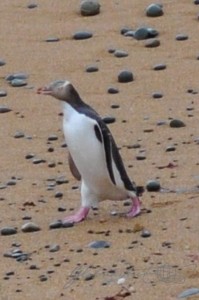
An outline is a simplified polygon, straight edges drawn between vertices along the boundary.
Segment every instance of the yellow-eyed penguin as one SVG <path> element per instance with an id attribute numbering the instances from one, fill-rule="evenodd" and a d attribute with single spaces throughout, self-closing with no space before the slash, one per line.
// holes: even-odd
<path id="1" fill-rule="evenodd" d="M 46 86 L 42 87 L 37 90 L 37 94 L 50 95 L 63 102 L 63 130 L 66 142 L 69 152 L 69 163 L 70 169 L 75 178 L 81 181 L 81 207 L 75 214 L 64 218 L 63 223 L 71 222 L 76 223 L 85 219 L 91 207 L 96 207 L 99 201 L 107 199 L 112 200 L 119 200 L 132 199 L 132 206 L 130 210 L 127 214 L 128 217 L 134 217 L 140 213 L 140 201 L 138 197 L 135 184 L 131 182 L 127 174 L 115 142 L 108 128 L 96 111 L 83 101 L 71 83 L 65 80 L 57 80 Z"/>

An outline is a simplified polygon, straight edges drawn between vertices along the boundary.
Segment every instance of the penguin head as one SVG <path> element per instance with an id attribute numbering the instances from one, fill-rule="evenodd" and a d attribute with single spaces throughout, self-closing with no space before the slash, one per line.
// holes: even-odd
<path id="1" fill-rule="evenodd" d="M 59 100 L 66 101 L 66 102 L 69 101 L 70 96 L 71 92 L 71 89 L 73 89 L 73 87 L 68 80 L 57 80 L 52 82 L 48 85 L 43 87 L 40 87 L 37 91 L 38 94 L 49 95 L 50 95 Z"/>

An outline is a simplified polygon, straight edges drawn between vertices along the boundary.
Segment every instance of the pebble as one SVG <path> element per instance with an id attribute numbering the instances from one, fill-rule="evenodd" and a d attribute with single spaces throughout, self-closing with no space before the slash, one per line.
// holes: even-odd
<path id="1" fill-rule="evenodd" d="M 184 122 L 178 119 L 173 119 L 172 121 L 171 119 L 170 126 L 172 128 L 178 128 L 185 127 L 186 126 Z"/>
<path id="2" fill-rule="evenodd" d="M 38 7 L 38 5 L 34 3 L 31 3 L 27 5 L 27 8 L 29 9 L 33 9 L 37 7 Z"/>
<path id="3" fill-rule="evenodd" d="M 175 39 L 178 41 L 183 41 L 188 39 L 188 35 L 184 34 L 178 34 L 178 36 L 177 34 Z"/>
<path id="4" fill-rule="evenodd" d="M 126 51 L 122 50 L 117 50 L 114 52 L 114 56 L 118 58 L 127 57 L 128 55 L 128 53 Z"/>
<path id="5" fill-rule="evenodd" d="M 119 93 L 119 90 L 118 89 L 113 87 L 109 87 L 107 91 L 109 94 L 115 94 Z"/>
<path id="6" fill-rule="evenodd" d="M 93 35 L 91 32 L 85 31 L 81 31 L 77 32 L 73 35 L 73 39 L 78 40 L 82 40 L 91 38 Z"/>
<path id="7" fill-rule="evenodd" d="M 11 81 L 15 79 L 19 79 L 26 80 L 28 77 L 29 76 L 25 73 L 14 73 L 12 74 L 8 74 L 10 75 L 6 76 L 6 79 L 5 77 L 6 81 Z"/>
<path id="8" fill-rule="evenodd" d="M 163 97 L 163 94 L 160 92 L 154 92 L 152 95 L 153 98 L 155 99 L 159 99 Z"/>
<path id="9" fill-rule="evenodd" d="M 26 86 L 27 85 L 27 81 L 23 79 L 19 79 L 17 78 L 10 81 L 11 86 L 15 87 L 19 87 Z"/>
<path id="10" fill-rule="evenodd" d="M 156 180 L 150 180 L 146 183 L 146 187 L 147 191 L 151 192 L 153 191 L 155 192 L 160 190 L 161 186 L 160 187 L 160 182 Z"/>
<path id="11" fill-rule="evenodd" d="M 118 82 L 123 83 L 132 82 L 134 79 L 133 73 L 132 72 L 127 70 L 125 70 L 121 71 L 118 75 Z"/>
<path id="12" fill-rule="evenodd" d="M 32 161 L 33 164 L 38 164 L 47 162 L 46 161 L 46 160 L 38 158 L 34 158 Z"/>
<path id="13" fill-rule="evenodd" d="M 0 105 L 0 113 L 6 113 L 12 111 L 9 107 L 2 105 Z"/>
<path id="14" fill-rule="evenodd" d="M 0 97 L 4 97 L 7 96 L 7 92 L 4 90 L 0 90 Z"/>
<path id="15" fill-rule="evenodd" d="M 86 67 L 86 72 L 90 73 L 99 71 L 99 68 L 97 66 L 93 65 Z"/>
<path id="16" fill-rule="evenodd" d="M 147 238 L 151 236 L 151 235 L 150 231 L 146 229 L 144 229 L 142 230 L 140 235 L 142 236 L 140 237 Z"/>
<path id="17" fill-rule="evenodd" d="M 21 228 L 22 232 L 26 233 L 29 232 L 33 232 L 40 231 L 41 229 L 38 225 L 32 222 L 28 222 L 28 223 L 23 224 Z"/>
<path id="18" fill-rule="evenodd" d="M 80 11 L 82 16 L 92 16 L 96 15 L 100 13 L 100 3 L 99 5 L 98 1 L 94 0 L 84 0 L 86 1 L 82 1 L 80 5 Z"/>
<path id="19" fill-rule="evenodd" d="M 8 235 L 12 235 L 17 233 L 17 229 L 13 227 L 3 227 L 1 230 L 1 235 L 5 235 L 4 236 Z"/>
<path id="20" fill-rule="evenodd" d="M 145 47 L 150 48 L 154 48 L 160 46 L 160 41 L 158 39 L 152 38 L 148 40 L 145 42 Z"/>
<path id="21" fill-rule="evenodd" d="M 16 131 L 15 135 L 14 133 L 14 138 L 22 138 L 26 135 L 24 133 L 20 131 Z"/>
<path id="22" fill-rule="evenodd" d="M 50 141 L 54 141 L 58 140 L 58 136 L 53 134 L 49 136 L 47 140 Z"/>
<path id="23" fill-rule="evenodd" d="M 48 37 L 45 41 L 49 43 L 53 42 L 51 43 L 56 42 L 60 41 L 61 40 L 57 37 Z"/>
<path id="24" fill-rule="evenodd" d="M 91 274 L 93 273 L 89 274 L 86 274 L 86 276 L 84 278 L 85 281 L 87 281 L 91 280 L 95 278 L 95 274 Z"/>
<path id="25" fill-rule="evenodd" d="M 63 197 L 63 193 L 59 191 L 55 193 L 55 198 L 62 198 Z"/>
<path id="26" fill-rule="evenodd" d="M 185 298 L 190 297 L 190 296 L 199 294 L 199 288 L 190 288 L 184 291 L 178 295 L 178 298 Z"/>
<path id="27" fill-rule="evenodd" d="M 153 70 L 157 71 L 166 69 L 166 64 L 162 64 L 164 63 L 160 64 L 156 64 L 153 68 Z"/>
<path id="28" fill-rule="evenodd" d="M 156 30 L 157 29 L 145 27 L 141 27 L 137 29 L 134 33 L 134 38 L 138 40 L 142 40 L 154 38 L 160 33 Z"/>
<path id="29" fill-rule="evenodd" d="M 54 244 L 50 246 L 49 251 L 50 252 L 56 252 L 60 250 L 60 246 L 58 244 Z"/>
<path id="30" fill-rule="evenodd" d="M 174 145 L 170 145 L 166 147 L 166 152 L 171 152 L 176 150 L 176 147 Z"/>
<path id="31" fill-rule="evenodd" d="M 103 123 L 109 124 L 113 123 L 117 120 L 116 119 L 115 117 L 108 116 L 101 119 L 105 122 Z"/>
<path id="32" fill-rule="evenodd" d="M 109 248 L 111 245 L 109 242 L 101 240 L 97 241 L 94 241 L 88 244 L 88 247 L 96 249 L 103 248 Z"/>
<path id="33" fill-rule="evenodd" d="M 47 281 L 48 279 L 49 278 L 45 275 L 40 275 L 39 278 L 41 282 Z"/>
<path id="34" fill-rule="evenodd" d="M 158 17 L 163 15 L 164 14 L 162 6 L 158 4 L 151 4 L 147 7 L 146 11 L 146 15 L 149 17 Z"/>
<path id="35" fill-rule="evenodd" d="M 0 60 L 0 67 L 5 65 L 6 64 L 5 60 L 1 59 Z"/>
<path id="36" fill-rule="evenodd" d="M 17 181 L 14 179 L 9 180 L 6 184 L 8 186 L 12 186 L 16 185 Z"/>
<path id="37" fill-rule="evenodd" d="M 124 35 L 128 32 L 131 31 L 133 32 L 133 29 L 129 27 L 125 26 L 126 27 L 121 28 L 120 32 L 123 36 Z"/>
<path id="38" fill-rule="evenodd" d="M 53 221 L 53 222 L 49 224 L 49 229 L 57 229 L 62 227 L 62 221 L 60 220 L 55 220 L 57 221 Z"/>
<path id="39" fill-rule="evenodd" d="M 65 228 L 70 228 L 74 226 L 74 223 L 70 222 L 62 222 L 62 227 Z"/>
<path id="40" fill-rule="evenodd" d="M 133 37 L 134 39 L 134 36 L 135 32 L 131 30 L 127 31 L 124 35 L 126 37 Z"/>
<path id="41" fill-rule="evenodd" d="M 139 153 L 136 155 L 136 159 L 139 160 L 145 160 L 146 158 L 146 154 L 144 153 Z"/>

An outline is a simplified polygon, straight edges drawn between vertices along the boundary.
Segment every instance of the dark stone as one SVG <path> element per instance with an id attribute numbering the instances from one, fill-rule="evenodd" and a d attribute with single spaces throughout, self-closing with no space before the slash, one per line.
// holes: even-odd
<path id="1" fill-rule="evenodd" d="M 57 244 L 53 244 L 55 245 L 51 245 L 49 249 L 49 252 L 56 252 L 60 250 L 60 246 Z"/>
<path id="2" fill-rule="evenodd" d="M 50 135 L 48 138 L 48 141 L 54 141 L 58 140 L 58 136 L 56 135 L 52 135 L 54 134 Z"/>
<path id="3" fill-rule="evenodd" d="M 58 191 L 58 192 L 55 193 L 55 198 L 62 198 L 63 197 L 63 193 Z"/>
<path id="4" fill-rule="evenodd" d="M 113 87 L 109 87 L 107 91 L 108 91 L 109 94 L 115 94 L 119 93 L 119 90 L 118 89 Z"/>
<path id="5" fill-rule="evenodd" d="M 170 127 L 174 128 L 178 128 L 185 127 L 186 126 L 184 122 L 180 120 L 176 119 L 173 119 L 170 123 Z"/>
<path id="6" fill-rule="evenodd" d="M 2 105 L 0 105 L 0 113 L 6 113 L 12 111 L 9 107 Z"/>
<path id="7" fill-rule="evenodd" d="M 96 1 L 90 0 L 86 0 L 82 2 L 80 6 L 80 11 L 82 16 L 92 16 L 96 15 L 100 13 L 100 4 L 95 0 Z"/>
<path id="8" fill-rule="evenodd" d="M 70 228 L 74 226 L 74 223 L 72 222 L 62 222 L 62 227 L 65 228 Z"/>
<path id="9" fill-rule="evenodd" d="M 127 70 L 125 70 L 121 71 L 118 75 L 118 80 L 120 83 L 124 83 L 131 82 L 134 80 L 133 74 L 132 72 Z"/>
<path id="10" fill-rule="evenodd" d="M 23 138 L 25 135 L 23 132 L 19 131 L 18 131 L 14 134 L 14 138 Z"/>
<path id="11" fill-rule="evenodd" d="M 154 92 L 152 96 L 154 99 L 159 99 L 163 97 L 163 94 L 160 92 Z"/>
<path id="12" fill-rule="evenodd" d="M 91 66 L 86 67 L 86 72 L 90 73 L 95 72 L 96 72 L 100 69 L 96 66 L 93 65 Z"/>
<path id="13" fill-rule="evenodd" d="M 154 48 L 160 46 L 160 41 L 157 39 L 152 38 L 148 40 L 145 42 L 145 47 L 150 48 Z"/>
<path id="14" fill-rule="evenodd" d="M 73 39 L 78 40 L 82 40 L 91 38 L 93 35 L 91 32 L 82 31 L 78 31 L 80 32 L 76 32 L 73 36 Z"/>
<path id="15" fill-rule="evenodd" d="M 31 3 L 28 5 L 27 6 L 28 9 L 33 9 L 37 7 L 38 7 L 38 5 L 34 3 Z"/>
<path id="16" fill-rule="evenodd" d="M 40 231 L 41 229 L 38 225 L 32 222 L 28 222 L 30 223 L 24 223 L 26 224 L 22 225 L 21 230 L 25 233 Z"/>
<path id="17" fill-rule="evenodd" d="M 20 79 L 16 78 L 12 80 L 11 81 L 10 83 L 12 87 L 19 87 L 26 86 L 27 85 L 27 81 L 23 79 Z"/>
<path id="18" fill-rule="evenodd" d="M 13 227 L 3 227 L 1 230 L 1 235 L 5 235 L 4 236 L 8 235 L 12 235 L 17 233 L 17 229 Z"/>
<path id="19" fill-rule="evenodd" d="M 176 35 L 176 40 L 179 41 L 183 41 L 188 39 L 188 35 L 184 34 L 180 34 Z"/>
<path id="20" fill-rule="evenodd" d="M 27 154 L 25 157 L 26 159 L 30 159 L 34 158 L 35 154 L 31 153 Z"/>
<path id="21" fill-rule="evenodd" d="M 108 124 L 114 123 L 116 120 L 116 118 L 114 117 L 109 116 L 102 118 L 105 123 Z"/>
<path id="22" fill-rule="evenodd" d="M 163 15 L 164 14 L 163 11 L 162 6 L 158 4 L 152 4 L 148 6 L 146 10 L 146 15 L 149 17 L 158 17 Z"/>
<path id="23" fill-rule="evenodd" d="M 47 162 L 46 161 L 46 160 L 38 158 L 34 158 L 32 161 L 33 164 L 38 164 Z"/>
<path id="24" fill-rule="evenodd" d="M 124 27 L 122 28 L 121 28 L 120 32 L 123 36 L 124 35 L 129 31 L 133 31 L 133 29 L 129 27 Z"/>
<path id="25" fill-rule="evenodd" d="M 154 66 L 153 69 L 153 70 L 157 71 L 166 69 L 166 64 L 158 64 Z"/>
<path id="26" fill-rule="evenodd" d="M 141 233 L 141 237 L 146 238 L 150 237 L 151 235 L 150 231 L 146 230 L 148 229 L 143 229 Z"/>
<path id="27" fill-rule="evenodd" d="M 149 180 L 146 185 L 146 187 L 147 191 L 151 192 L 155 192 L 159 191 L 161 187 L 159 181 L 155 180 Z"/>
<path id="28" fill-rule="evenodd" d="M 137 29 L 134 33 L 134 38 L 138 40 L 142 40 L 154 38 L 159 34 L 157 30 L 152 28 L 145 27 L 141 27 Z"/>
<path id="29" fill-rule="evenodd" d="M 52 229 L 57 229 L 62 227 L 62 221 L 60 220 L 56 220 L 58 221 L 55 221 L 51 223 L 50 222 L 49 228 Z"/>
<path id="30" fill-rule="evenodd" d="M 15 74 L 11 74 L 7 76 L 6 75 L 6 79 L 5 77 L 6 81 L 10 81 L 10 82 L 15 79 L 17 79 L 26 80 L 28 77 L 29 76 L 25 73 L 13 73 Z"/>
<path id="31" fill-rule="evenodd" d="M 0 90 L 0 97 L 4 97 L 7 96 L 7 92 L 4 90 Z"/>
<path id="32" fill-rule="evenodd" d="M 168 146 L 166 148 L 166 152 L 171 152 L 176 150 L 176 147 L 173 145 Z"/>
<path id="33" fill-rule="evenodd" d="M 7 63 L 2 59 L 0 59 L 0 67 L 5 65 Z"/>
<path id="34" fill-rule="evenodd" d="M 118 58 L 127 57 L 128 55 L 128 53 L 126 51 L 122 50 L 117 50 L 114 52 L 114 56 Z"/>

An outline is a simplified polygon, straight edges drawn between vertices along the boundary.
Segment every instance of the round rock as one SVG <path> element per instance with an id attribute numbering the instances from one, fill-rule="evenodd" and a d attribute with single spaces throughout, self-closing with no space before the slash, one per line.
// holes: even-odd
<path id="1" fill-rule="evenodd" d="M 109 94 L 115 94 L 119 93 L 119 90 L 118 89 L 113 87 L 109 87 L 107 91 Z"/>
<path id="2" fill-rule="evenodd" d="M 158 39 L 152 38 L 148 40 L 145 42 L 145 47 L 150 48 L 154 48 L 160 46 L 160 41 Z"/>
<path id="3" fill-rule="evenodd" d="M 161 186 L 160 187 L 160 182 L 156 180 L 149 180 L 146 185 L 146 187 L 147 191 L 152 192 L 156 192 L 160 190 Z"/>
<path id="4" fill-rule="evenodd" d="M 88 0 L 84 0 L 86 1 L 82 1 L 80 5 L 80 11 L 82 16 L 92 16 L 96 15 L 100 13 L 100 4 L 95 0 L 96 1 L 92 0 L 94 1 Z"/>
<path id="5" fill-rule="evenodd" d="M 150 231 L 146 229 L 143 229 L 141 233 L 141 237 L 146 238 L 150 237 L 151 235 Z"/>
<path id="6" fill-rule="evenodd" d="M 166 69 L 166 64 L 156 64 L 153 68 L 153 70 L 157 71 Z"/>
<path id="7" fill-rule="evenodd" d="M 11 86 L 15 87 L 19 87 L 26 86 L 27 85 L 27 81 L 23 79 L 16 78 L 10 81 Z"/>
<path id="8" fill-rule="evenodd" d="M 91 73 L 93 72 L 97 72 L 99 69 L 97 66 L 93 65 L 86 67 L 86 72 Z"/>
<path id="9" fill-rule="evenodd" d="M 153 98 L 155 99 L 159 99 L 163 97 L 163 94 L 160 92 L 154 92 L 152 95 Z"/>
<path id="10" fill-rule="evenodd" d="M 80 32 L 76 32 L 73 36 L 73 39 L 78 40 L 82 40 L 91 38 L 93 35 L 91 32 L 83 31 L 78 31 Z"/>
<path id="11" fill-rule="evenodd" d="M 164 13 L 163 14 L 163 9 L 161 5 L 157 4 L 151 4 L 147 7 L 146 11 L 146 15 L 149 17 L 158 17 L 163 15 Z"/>
<path id="12" fill-rule="evenodd" d="M 26 233 L 29 232 L 33 232 L 40 231 L 41 229 L 38 225 L 32 222 L 27 222 L 29 223 L 25 223 L 24 226 L 23 224 L 21 228 L 22 232 Z"/>
<path id="13" fill-rule="evenodd" d="M 186 126 L 184 122 L 178 119 L 173 119 L 170 123 L 170 127 L 173 128 L 178 128 L 185 127 Z"/>
<path id="14" fill-rule="evenodd" d="M 188 39 L 188 35 L 184 34 L 180 34 L 176 35 L 176 40 L 179 41 L 183 41 Z"/>
<path id="15" fill-rule="evenodd" d="M 51 223 L 50 222 L 49 228 L 52 229 L 57 229 L 62 227 L 62 221 L 60 220 L 56 220 L 58 221 L 55 221 Z"/>
<path id="16" fill-rule="evenodd" d="M 113 123 L 117 120 L 116 119 L 115 117 L 108 116 L 103 118 L 104 123 L 109 124 Z"/>
<path id="17" fill-rule="evenodd" d="M 133 73 L 132 72 L 127 70 L 125 70 L 121 71 L 118 75 L 118 82 L 123 83 L 132 82 L 134 79 Z"/>
<path id="18" fill-rule="evenodd" d="M 6 81 L 11 81 L 15 79 L 23 79 L 24 80 L 28 78 L 28 75 L 25 73 L 13 73 L 15 74 L 11 74 L 7 76 L 6 75 L 6 79 L 5 77 Z"/>

